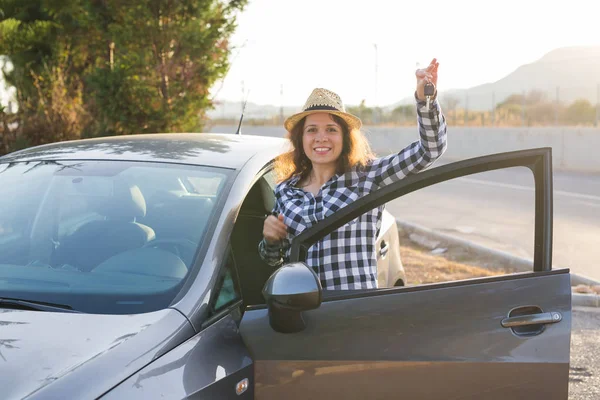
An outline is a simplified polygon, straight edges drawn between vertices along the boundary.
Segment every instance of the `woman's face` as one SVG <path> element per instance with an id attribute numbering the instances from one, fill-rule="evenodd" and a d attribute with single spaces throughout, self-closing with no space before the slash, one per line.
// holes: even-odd
<path id="1" fill-rule="evenodd" d="M 307 116 L 305 120 L 302 139 L 303 143 L 303 150 L 313 165 L 335 165 L 343 150 L 343 134 L 342 127 L 334 121 L 330 114 L 326 113 L 315 113 Z"/>

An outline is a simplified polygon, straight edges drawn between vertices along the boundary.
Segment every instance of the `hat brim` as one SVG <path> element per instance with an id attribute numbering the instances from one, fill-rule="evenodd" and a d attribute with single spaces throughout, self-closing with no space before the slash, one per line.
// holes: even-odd
<path id="1" fill-rule="evenodd" d="M 289 132 L 293 131 L 292 130 L 301 119 L 309 115 L 319 113 L 327 113 L 335 115 L 343 119 L 348 125 L 349 129 L 360 129 L 362 125 L 361 120 L 357 117 L 349 113 L 339 111 L 329 110 L 311 110 L 309 111 L 301 112 L 293 115 L 289 117 L 285 120 L 284 125 L 285 129 Z"/>

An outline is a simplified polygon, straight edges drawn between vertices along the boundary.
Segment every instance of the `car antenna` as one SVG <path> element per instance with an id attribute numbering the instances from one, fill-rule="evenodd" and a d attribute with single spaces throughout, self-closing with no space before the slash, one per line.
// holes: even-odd
<path id="1" fill-rule="evenodd" d="M 249 94 L 249 90 L 247 94 L 246 93 L 246 98 L 245 98 L 242 110 L 242 112 L 239 123 L 238 128 L 235 134 L 237 135 L 241 135 L 241 128 L 242 122 L 244 115 L 244 113 L 246 106 Z"/>

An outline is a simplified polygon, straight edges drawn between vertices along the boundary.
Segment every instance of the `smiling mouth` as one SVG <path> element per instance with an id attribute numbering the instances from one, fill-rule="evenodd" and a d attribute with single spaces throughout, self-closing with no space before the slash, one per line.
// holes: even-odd
<path id="1" fill-rule="evenodd" d="M 313 149 L 313 150 L 318 153 L 325 153 L 331 150 L 331 148 L 327 147 L 317 147 Z"/>

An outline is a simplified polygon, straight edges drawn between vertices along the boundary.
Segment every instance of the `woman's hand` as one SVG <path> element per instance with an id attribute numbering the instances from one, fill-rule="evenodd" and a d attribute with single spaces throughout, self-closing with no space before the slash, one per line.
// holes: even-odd
<path id="1" fill-rule="evenodd" d="M 263 235 L 268 244 L 275 244 L 280 241 L 286 238 L 287 234 L 287 227 L 283 221 L 283 215 L 279 213 L 278 217 L 271 215 L 266 218 L 264 222 Z"/>
<path id="2" fill-rule="evenodd" d="M 429 82 L 433 83 L 437 91 L 437 86 L 438 68 L 439 64 L 436 58 L 433 58 L 428 67 L 423 69 L 417 69 L 415 73 L 417 81 L 417 89 L 416 91 L 418 100 L 423 101 L 425 100 L 424 89 L 425 84 Z"/>

